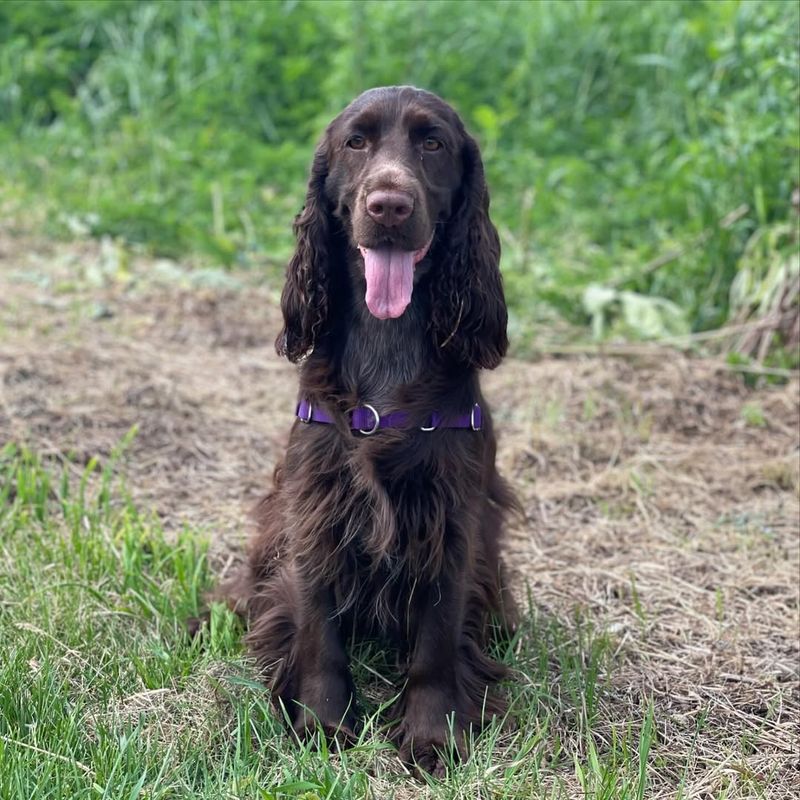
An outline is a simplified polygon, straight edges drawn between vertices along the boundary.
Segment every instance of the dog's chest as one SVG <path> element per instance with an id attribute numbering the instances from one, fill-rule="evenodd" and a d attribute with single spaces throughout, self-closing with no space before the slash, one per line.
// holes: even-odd
<path id="1" fill-rule="evenodd" d="M 402 318 L 395 320 L 375 320 L 365 316 L 358 320 L 348 333 L 342 354 L 341 375 L 346 389 L 358 397 L 359 402 L 374 405 L 381 413 L 394 403 L 399 389 L 417 380 L 421 374 L 425 360 L 425 348 L 424 327 L 410 308 Z"/>

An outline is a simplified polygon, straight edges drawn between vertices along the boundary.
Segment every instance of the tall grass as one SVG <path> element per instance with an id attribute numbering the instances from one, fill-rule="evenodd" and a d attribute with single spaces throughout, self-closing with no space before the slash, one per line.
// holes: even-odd
<path id="1" fill-rule="evenodd" d="M 640 334 L 717 326 L 729 315 L 730 289 L 754 235 L 792 221 L 791 192 L 800 182 L 798 171 L 798 50 L 800 5 L 780 0 L 665 0 L 650 2 L 345 2 L 163 2 L 12 1 L 0 5 L 0 185 L 8 203 L 46 205 L 54 232 L 67 225 L 146 244 L 161 254 L 199 253 L 226 264 L 284 260 L 291 246 L 289 221 L 301 203 L 311 147 L 327 120 L 360 91 L 376 84 L 413 83 L 435 91 L 454 103 L 482 142 L 493 192 L 494 215 L 503 233 L 508 292 L 517 322 L 555 312 L 574 322 L 587 322 L 591 310 L 580 300 L 593 283 L 663 300 L 644 309 L 656 322 Z M 797 243 L 789 235 L 766 258 L 782 259 Z M 617 331 L 637 334 L 635 313 Z M 739 209 L 733 224 L 719 223 Z"/>

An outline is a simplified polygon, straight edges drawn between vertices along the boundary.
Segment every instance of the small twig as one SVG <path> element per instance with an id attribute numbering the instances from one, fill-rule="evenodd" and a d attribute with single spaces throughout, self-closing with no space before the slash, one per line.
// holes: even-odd
<path id="1" fill-rule="evenodd" d="M 568 356 L 575 355 L 625 357 L 634 357 L 640 355 L 653 355 L 660 351 L 669 348 L 659 347 L 658 343 L 635 345 L 628 345 L 624 344 L 610 345 L 601 343 L 593 345 L 537 345 L 534 350 L 543 355 L 563 355 Z"/>
<path id="2" fill-rule="evenodd" d="M 72 657 L 78 660 L 85 666 L 89 666 L 88 662 L 83 658 L 79 652 L 71 648 L 65 644 L 55 636 L 30 623 L 24 622 L 19 622 L 14 624 L 15 628 L 36 634 L 49 639 L 60 647 L 68 654 Z"/>
<path id="3" fill-rule="evenodd" d="M 91 776 L 95 775 L 90 767 L 76 759 L 71 759 L 64 756 L 12 738 L 0 733 L 0 739 L 9 744 L 30 750 L 39 754 L 49 756 L 67 764 L 75 765 L 86 774 Z"/>
<path id="4" fill-rule="evenodd" d="M 651 353 L 660 348 L 669 348 L 679 350 L 690 349 L 694 344 L 710 340 L 727 338 L 743 332 L 764 330 L 772 327 L 772 323 L 767 317 L 757 320 L 723 327 L 711 330 L 685 334 L 681 334 L 650 340 L 646 343 L 638 344 L 606 344 L 602 343 L 582 345 L 539 345 L 535 348 L 538 352 L 548 355 L 571 354 L 635 356 L 635 355 Z"/>
<path id="5" fill-rule="evenodd" d="M 759 375 L 780 377 L 788 379 L 795 377 L 799 374 L 797 370 L 771 367 L 766 367 L 758 365 L 730 364 L 725 364 L 719 363 L 717 367 L 724 370 Z"/>
<path id="6" fill-rule="evenodd" d="M 669 347 L 666 340 L 659 340 L 649 344 L 635 345 L 575 345 L 547 346 L 537 347 L 537 352 L 544 355 L 587 356 L 600 356 L 624 358 L 631 358 L 639 356 L 652 356 L 672 349 L 678 351 L 684 349 L 676 346 Z M 796 370 L 747 364 L 729 364 L 710 360 L 717 369 L 729 371 L 787 378 L 797 377 L 800 373 Z M 717 331 L 709 333 L 721 333 Z"/>
<path id="7" fill-rule="evenodd" d="M 358 659 L 354 659 L 354 662 L 360 667 L 364 669 L 378 679 L 384 683 L 392 687 L 395 686 L 393 682 L 382 675 L 376 670 L 368 665 L 367 663 L 362 660 Z"/>
<path id="8" fill-rule="evenodd" d="M 737 333 L 761 330 L 772 326 L 772 322 L 767 317 L 746 322 L 722 327 L 710 330 L 686 334 L 680 334 L 659 339 L 652 342 L 656 343 L 673 345 L 682 342 L 692 343 L 721 338 L 733 335 Z"/>

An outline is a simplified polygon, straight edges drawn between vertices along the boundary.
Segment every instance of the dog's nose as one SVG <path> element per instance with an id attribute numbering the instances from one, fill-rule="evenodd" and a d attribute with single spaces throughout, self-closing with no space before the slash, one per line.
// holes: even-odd
<path id="1" fill-rule="evenodd" d="M 366 204 L 367 212 L 374 221 L 385 227 L 393 227 L 399 225 L 411 216 L 414 208 L 414 199 L 409 193 L 397 190 L 376 190 L 369 193 L 366 198 Z"/>

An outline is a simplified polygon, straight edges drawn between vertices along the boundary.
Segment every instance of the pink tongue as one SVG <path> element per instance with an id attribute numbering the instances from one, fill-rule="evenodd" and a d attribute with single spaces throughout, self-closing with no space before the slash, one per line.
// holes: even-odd
<path id="1" fill-rule="evenodd" d="M 366 296 L 366 303 L 369 310 L 374 316 L 380 319 L 396 318 L 401 316 L 410 302 L 413 288 L 413 277 L 416 252 L 412 251 L 405 251 L 393 248 L 368 249 L 360 247 L 365 263 L 365 273 L 367 285 Z"/>

